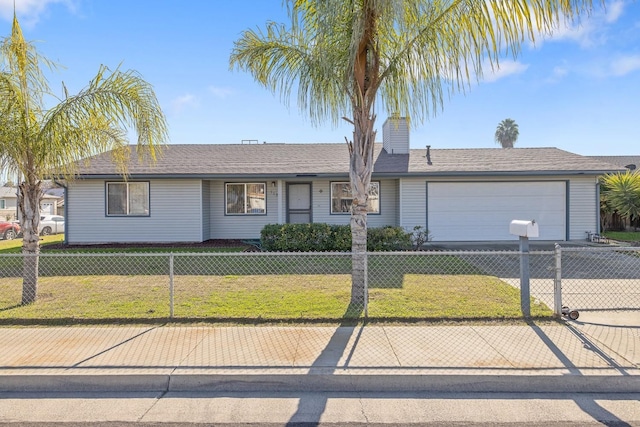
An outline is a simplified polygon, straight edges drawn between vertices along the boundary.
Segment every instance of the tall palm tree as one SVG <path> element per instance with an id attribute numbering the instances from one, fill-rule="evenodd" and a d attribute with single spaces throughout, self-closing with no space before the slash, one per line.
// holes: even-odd
<path id="1" fill-rule="evenodd" d="M 130 149 L 126 131 L 129 126 L 138 132 L 138 153 L 146 152 L 154 159 L 158 148 L 168 138 L 166 121 L 152 88 L 134 71 L 109 70 L 103 65 L 87 87 L 76 95 L 69 96 L 64 88 L 65 98 L 56 100 L 57 105 L 47 110 L 44 97 L 51 93 L 41 67 L 56 68 L 54 64 L 38 54 L 33 44 L 25 41 L 19 24 L 14 12 L 11 36 L 3 39 L 0 46 L 0 167 L 13 176 L 21 176 L 19 204 L 23 234 L 23 284 L 22 303 L 27 304 L 36 300 L 38 279 L 40 202 L 42 197 L 42 180 L 46 178 L 69 179 L 73 177 L 79 160 L 98 153 L 114 149 L 114 160 L 124 175 L 127 169 L 126 160 Z"/>
<path id="2" fill-rule="evenodd" d="M 519 135 L 519 129 L 517 123 L 512 119 L 508 118 L 501 121 L 497 127 L 495 133 L 495 141 L 503 147 L 501 148 L 513 148 L 514 144 L 517 140 Z"/>
<path id="3" fill-rule="evenodd" d="M 442 106 L 445 95 L 468 88 L 472 76 L 482 76 L 482 63 L 487 59 L 492 67 L 497 66 L 500 53 L 509 52 L 515 56 L 526 39 L 533 39 L 538 32 L 549 33 L 560 20 L 575 18 L 592 7 L 593 0 L 554 0 L 533 2 L 524 0 L 286 0 L 291 25 L 267 23 L 265 29 L 245 30 L 235 43 L 230 59 L 231 67 L 250 72 L 258 82 L 275 93 L 279 92 L 286 104 L 295 90 L 299 108 L 308 112 L 314 124 L 329 120 L 335 125 L 342 118 L 353 125 L 353 138 L 347 140 L 350 156 L 350 180 L 354 197 L 351 214 L 352 246 L 352 303 L 363 303 L 366 265 L 367 198 L 373 165 L 376 111 L 380 109 L 411 118 L 412 123 L 420 123 Z"/>

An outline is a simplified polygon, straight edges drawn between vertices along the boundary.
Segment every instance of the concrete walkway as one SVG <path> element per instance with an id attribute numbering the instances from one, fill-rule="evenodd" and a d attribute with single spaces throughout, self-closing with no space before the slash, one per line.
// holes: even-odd
<path id="1" fill-rule="evenodd" d="M 126 392 L 269 392 L 346 392 L 552 392 L 633 393 L 640 390 L 640 315 L 636 312 L 582 312 L 577 322 L 548 322 L 516 325 L 503 323 L 412 326 L 237 326 L 185 325 L 58 327 L 0 327 L 0 392 Z"/>

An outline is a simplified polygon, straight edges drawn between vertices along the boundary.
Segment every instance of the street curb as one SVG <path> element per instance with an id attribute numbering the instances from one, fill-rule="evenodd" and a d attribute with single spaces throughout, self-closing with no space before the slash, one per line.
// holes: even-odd
<path id="1" fill-rule="evenodd" d="M 640 388 L 640 375 L 636 373 L 629 375 L 588 375 L 570 374 L 566 375 L 506 374 L 490 375 L 484 374 L 348 374 L 241 374 L 225 373 L 221 374 L 151 374 L 27 375 L 0 375 L 0 392 L 311 392 L 441 392 L 520 393 L 524 392 L 539 393 L 637 393 Z"/>

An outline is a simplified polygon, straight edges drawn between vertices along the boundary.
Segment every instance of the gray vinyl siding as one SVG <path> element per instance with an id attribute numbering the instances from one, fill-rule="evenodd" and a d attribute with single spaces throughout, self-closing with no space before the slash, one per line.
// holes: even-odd
<path id="1" fill-rule="evenodd" d="M 277 205 L 278 201 L 277 186 L 272 188 L 271 181 L 256 179 L 249 180 L 219 181 L 210 181 L 211 188 L 210 207 L 210 226 L 212 239 L 259 239 L 262 228 L 267 224 L 273 223 L 277 223 L 278 217 Z M 225 184 L 230 182 L 247 183 L 257 183 L 264 182 L 266 185 L 266 215 L 225 215 Z"/>
<path id="2" fill-rule="evenodd" d="M 400 215 L 399 224 L 407 231 L 412 231 L 415 226 L 422 226 L 428 228 L 426 214 L 426 189 L 427 187 L 425 178 L 403 178 L 400 183 L 399 202 Z"/>
<path id="3" fill-rule="evenodd" d="M 307 180 L 282 181 L 281 189 L 282 195 L 278 193 L 278 183 L 274 187 L 271 181 L 264 181 L 267 185 L 267 196 L 266 200 L 267 210 L 267 215 L 225 215 L 224 197 L 224 187 L 225 181 L 210 181 L 211 195 L 209 200 L 210 212 L 210 234 L 213 239 L 258 239 L 264 225 L 281 222 L 286 222 L 286 206 L 287 200 L 286 185 L 298 182 L 311 182 Z M 330 215 L 330 180 L 317 180 L 312 182 L 312 221 L 317 223 L 340 224 L 349 224 L 350 215 Z M 398 209 L 396 205 L 398 199 L 397 180 L 380 180 L 380 193 L 381 215 L 368 215 L 368 227 L 378 227 L 386 225 L 398 225 Z M 280 213 L 278 203 L 279 198 L 281 200 Z M 261 180 L 251 180 L 251 182 L 264 182 Z"/>
<path id="4" fill-rule="evenodd" d="M 586 239 L 586 231 L 598 232 L 599 228 L 597 216 L 597 211 L 599 208 L 599 202 L 596 195 L 596 187 L 597 179 L 593 175 L 579 178 L 571 178 L 569 185 L 569 191 L 570 201 L 569 205 L 570 219 L 569 240 L 582 240 Z"/>
<path id="5" fill-rule="evenodd" d="M 398 225 L 398 212 L 396 204 L 398 196 L 398 180 L 380 180 L 373 178 L 372 181 L 380 182 L 380 214 L 369 214 L 367 217 L 367 223 L 368 227 L 381 227 L 387 225 Z M 350 224 L 350 214 L 331 214 L 331 205 L 330 201 L 331 195 L 330 183 L 340 181 L 348 181 L 348 179 L 342 180 L 336 179 L 334 180 L 321 180 L 313 182 L 313 197 L 312 201 L 313 211 L 313 222 L 317 223 L 338 224 Z"/>
<path id="6" fill-rule="evenodd" d="M 265 182 L 267 215 L 225 215 L 225 199 L 224 184 L 231 181 L 186 179 L 150 180 L 150 217 L 107 217 L 105 213 L 105 180 L 79 180 L 69 183 L 67 195 L 67 244 L 80 244 L 122 242 L 197 242 L 209 239 L 258 239 L 265 224 L 286 222 L 287 183 L 311 182 L 307 180 L 280 181 L 251 179 L 250 182 Z M 428 228 L 427 215 L 427 178 L 373 179 L 380 182 L 380 201 L 381 213 L 368 215 L 368 227 L 378 227 L 388 225 L 400 225 L 410 232 L 417 224 Z M 584 240 L 587 231 L 597 231 L 596 176 L 566 176 L 549 178 L 554 181 L 563 180 L 568 181 L 568 218 L 569 240 Z M 349 224 L 350 216 L 330 214 L 330 182 L 346 179 L 316 180 L 312 182 L 312 221 L 318 223 Z M 446 179 L 431 179 L 430 183 Z M 235 179 L 233 182 L 249 182 Z"/>
<path id="7" fill-rule="evenodd" d="M 211 225 L 210 221 L 211 211 L 211 206 L 210 202 L 211 196 L 211 181 L 202 181 L 202 194 L 201 198 L 202 208 L 202 236 L 203 241 L 208 240 L 212 238 L 211 231 Z"/>
<path id="8" fill-rule="evenodd" d="M 68 184 L 68 194 L 67 243 L 71 244 L 147 242 L 200 242 L 202 235 L 202 214 L 201 199 L 202 193 L 200 180 L 150 180 L 150 217 L 106 217 L 105 180 L 78 180 Z"/>

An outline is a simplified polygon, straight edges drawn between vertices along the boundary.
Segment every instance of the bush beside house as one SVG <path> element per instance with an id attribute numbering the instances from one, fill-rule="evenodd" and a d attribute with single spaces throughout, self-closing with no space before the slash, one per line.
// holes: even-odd
<path id="1" fill-rule="evenodd" d="M 261 230 L 261 248 L 266 251 L 289 252 L 347 252 L 351 250 L 351 231 L 349 225 L 333 225 L 322 223 L 312 223 L 308 224 L 268 224 Z M 384 226 L 386 227 L 368 228 L 367 250 L 372 251 L 386 251 L 405 250 L 412 247 L 411 233 L 407 233 L 402 227 Z"/>

